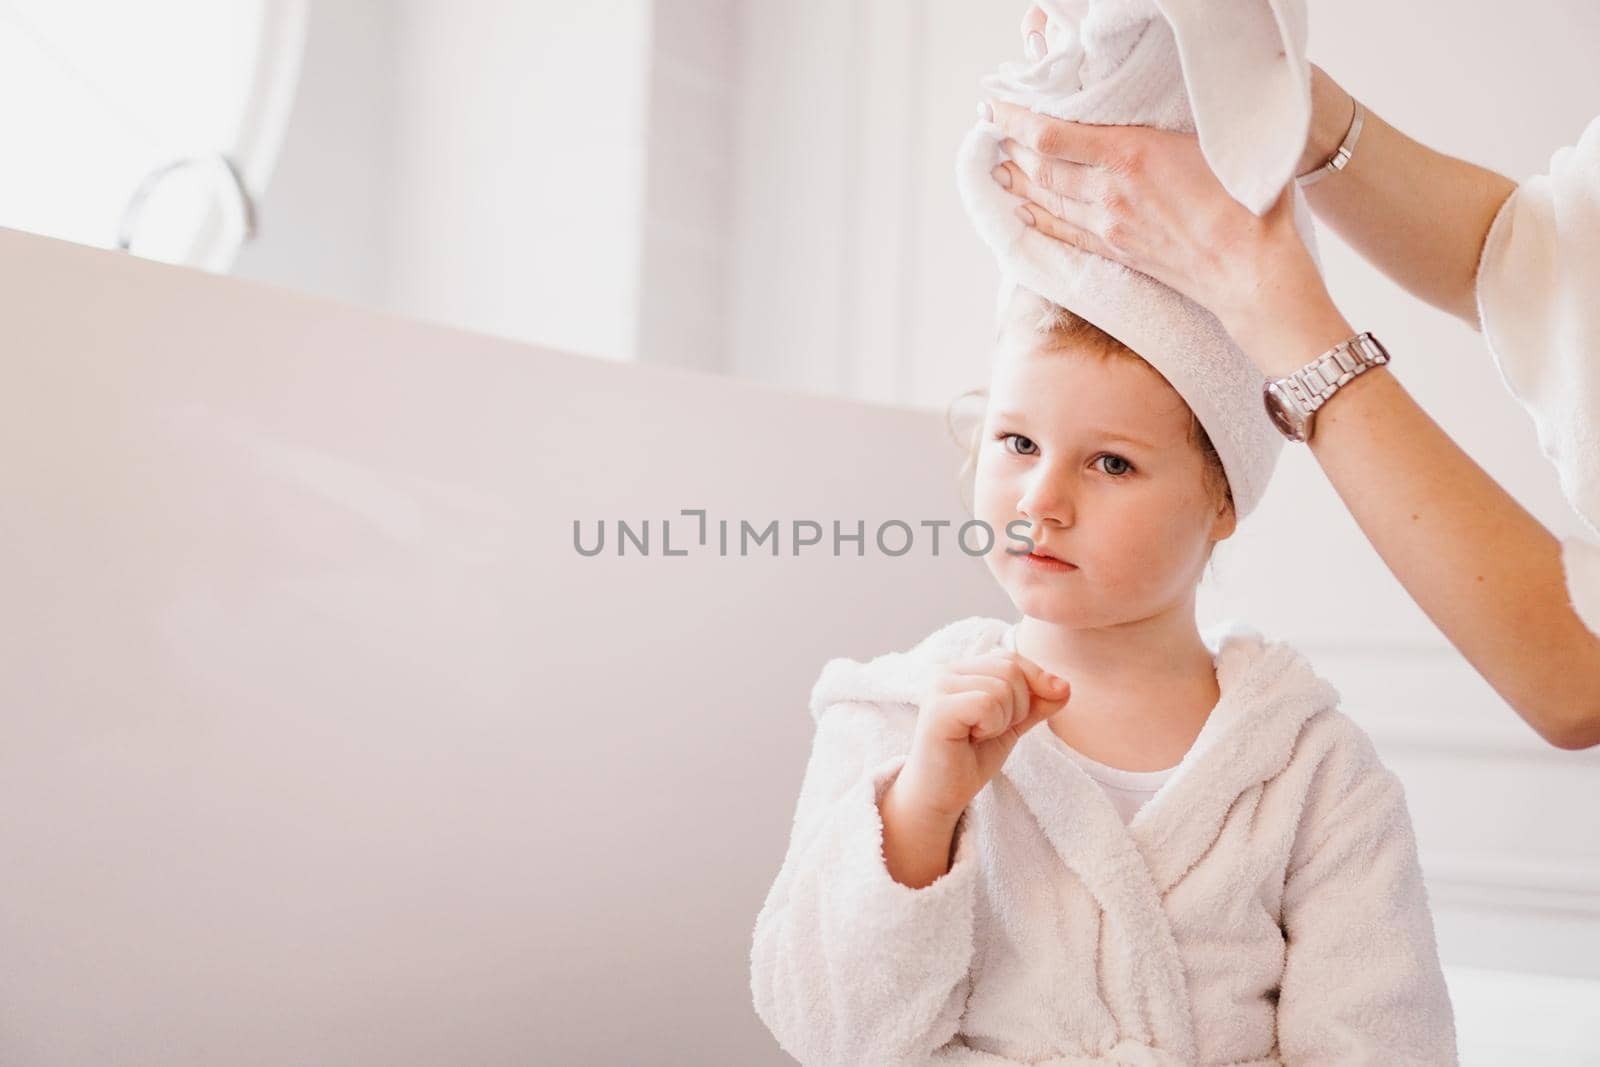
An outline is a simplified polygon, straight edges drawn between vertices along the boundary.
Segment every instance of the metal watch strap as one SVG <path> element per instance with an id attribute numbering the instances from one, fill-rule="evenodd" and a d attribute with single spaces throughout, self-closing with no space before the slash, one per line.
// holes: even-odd
<path id="1" fill-rule="evenodd" d="M 1354 112 L 1351 124 L 1344 138 L 1332 156 L 1321 166 L 1295 179 L 1296 183 L 1303 187 L 1313 184 L 1344 168 L 1351 158 L 1363 127 L 1365 114 L 1364 109 L 1359 100 L 1353 100 Z"/>
<path id="2" fill-rule="evenodd" d="M 1329 350 L 1299 370 L 1279 380 L 1305 413 L 1312 414 L 1319 410 L 1340 387 L 1367 370 L 1389 362 L 1389 354 L 1370 332 L 1364 332 Z"/>

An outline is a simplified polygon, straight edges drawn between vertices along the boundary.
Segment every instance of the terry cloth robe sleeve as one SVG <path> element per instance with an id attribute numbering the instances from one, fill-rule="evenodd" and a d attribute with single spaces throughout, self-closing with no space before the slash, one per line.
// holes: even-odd
<path id="1" fill-rule="evenodd" d="M 1600 116 L 1591 122 L 1575 146 L 1562 148 L 1552 156 L 1548 174 L 1528 178 L 1505 200 L 1487 234 L 1476 278 L 1478 309 L 1483 332 L 1506 387 L 1535 421 L 1542 451 L 1558 470 L 1563 494 L 1594 535 L 1600 536 L 1600 299 L 1600 129 Z M 1600 547 L 1592 539 L 1568 538 L 1563 553 L 1570 598 L 1578 615 L 1592 631 L 1600 635 Z"/>
<path id="2" fill-rule="evenodd" d="M 756 1012 L 784 1049 L 805 1065 L 885 1065 L 921 1063 L 955 1036 L 970 986 L 969 969 L 974 953 L 975 839 L 965 831 L 970 809 L 957 821 L 952 869 L 926 887 L 914 889 L 892 879 L 882 853 L 883 827 L 877 803 L 904 765 L 914 731 L 915 709 L 865 702 L 843 702 L 820 710 L 785 858 L 756 921 L 751 956 L 751 984 Z"/>
<path id="3" fill-rule="evenodd" d="M 1281 919 L 1285 935 L 1285 964 L 1279 993 L 1278 1038 L 1283 1061 L 1298 1065 L 1373 1063 L 1401 1065 L 1457 1064 L 1452 1010 L 1442 972 L 1408 811 L 1399 779 L 1380 764 L 1370 739 L 1343 715 L 1331 715 L 1307 725 L 1307 729 L 1328 729 L 1335 735 L 1308 794 L 1286 878 Z"/>

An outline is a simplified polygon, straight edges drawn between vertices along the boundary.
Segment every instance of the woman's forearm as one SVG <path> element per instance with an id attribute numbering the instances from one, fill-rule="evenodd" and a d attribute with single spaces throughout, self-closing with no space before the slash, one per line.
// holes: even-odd
<path id="1" fill-rule="evenodd" d="M 1385 366 L 1350 381 L 1315 417 L 1309 447 L 1353 517 L 1406 591 L 1485 680 L 1546 740 L 1565 749 L 1600 745 L 1600 642 L 1575 614 L 1568 597 L 1559 541 L 1456 445 L 1415 401 Z M 1331 302 L 1307 302 L 1299 314 L 1257 317 L 1255 327 L 1241 327 L 1235 336 L 1268 375 L 1288 374 L 1355 332 Z"/>
<path id="2" fill-rule="evenodd" d="M 1388 124 L 1368 107 L 1358 144 L 1346 168 L 1304 188 L 1307 203 L 1324 224 L 1408 292 L 1478 328 L 1475 293 L 1476 270 L 1486 234 L 1500 206 L 1517 186 L 1499 173 L 1429 149 Z M 1331 157 L 1350 125 L 1354 105 L 1349 95 L 1319 68 L 1313 68 L 1313 123 L 1302 172 Z"/>

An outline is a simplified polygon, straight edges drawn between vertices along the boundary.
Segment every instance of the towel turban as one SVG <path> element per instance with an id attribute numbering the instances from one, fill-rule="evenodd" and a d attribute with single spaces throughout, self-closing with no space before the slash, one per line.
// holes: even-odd
<path id="1" fill-rule="evenodd" d="M 1045 55 L 1036 61 L 1009 61 L 981 81 L 987 95 L 1058 119 L 1104 125 L 1139 125 L 1196 133 L 1206 160 L 1230 195 L 1259 215 L 1268 210 L 1291 179 L 1306 140 L 1310 117 L 1310 68 L 1305 58 L 1304 0 L 1038 0 L 1048 16 Z M 958 149 L 957 174 L 962 201 L 979 234 L 997 256 L 1002 277 L 996 310 L 1004 311 L 1014 285 L 1021 285 L 1079 315 L 1132 349 L 1163 375 L 1194 411 L 1219 453 L 1240 520 L 1259 504 L 1284 442 L 1262 408 L 1262 375 L 1209 311 L 1164 284 L 1103 257 L 1074 248 L 1023 223 L 1014 212 L 1024 199 L 996 184 L 990 172 L 1007 157 L 999 145 L 1005 135 L 993 122 L 979 121 Z M 1318 266 L 1315 232 L 1300 192 L 1293 190 L 1295 224 Z"/>

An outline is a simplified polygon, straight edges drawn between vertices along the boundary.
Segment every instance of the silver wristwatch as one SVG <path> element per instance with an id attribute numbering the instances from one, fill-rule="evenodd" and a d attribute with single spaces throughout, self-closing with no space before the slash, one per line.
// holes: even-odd
<path id="1" fill-rule="evenodd" d="M 1388 363 L 1390 358 L 1386 350 L 1370 332 L 1365 332 L 1332 348 L 1289 376 L 1268 380 L 1263 389 L 1264 405 L 1273 423 L 1290 441 L 1303 442 L 1310 438 L 1314 416 L 1340 388 L 1367 370 Z"/>

